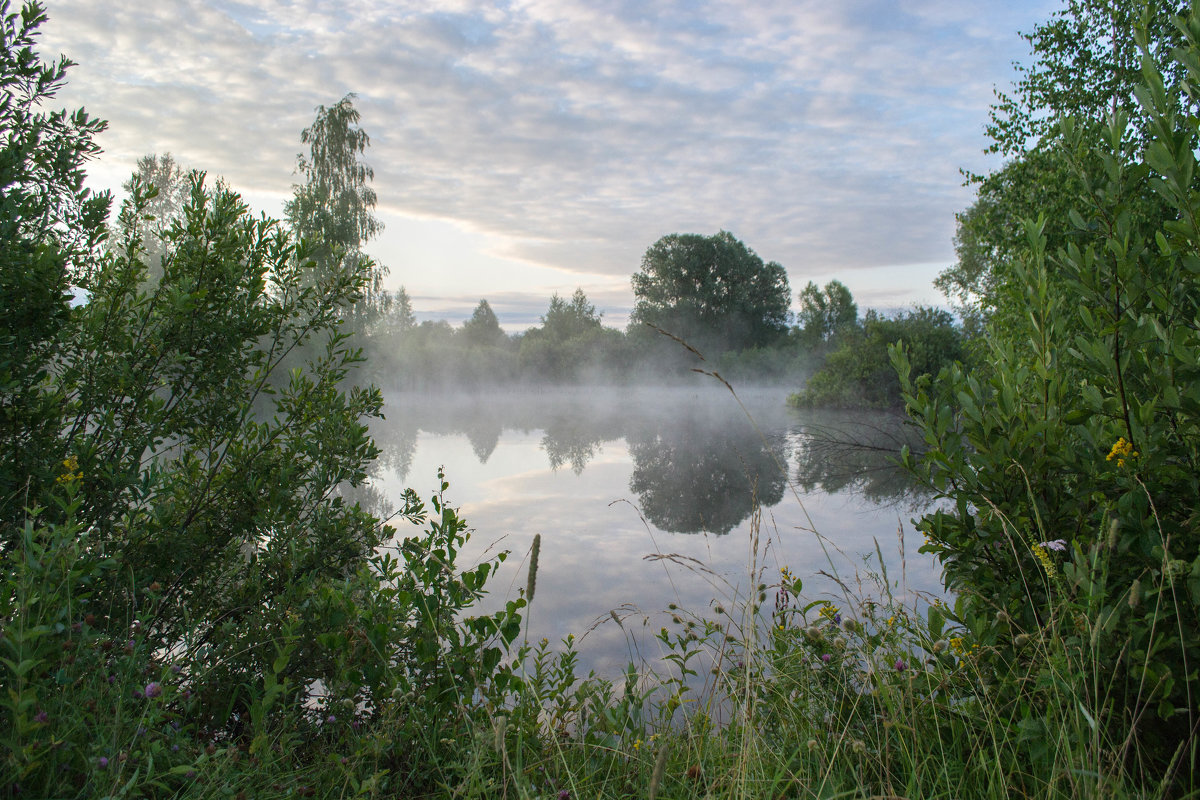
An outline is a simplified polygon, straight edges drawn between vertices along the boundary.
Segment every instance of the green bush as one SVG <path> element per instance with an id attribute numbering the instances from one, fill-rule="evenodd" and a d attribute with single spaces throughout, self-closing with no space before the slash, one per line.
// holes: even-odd
<path id="1" fill-rule="evenodd" d="M 905 354 L 896 351 L 909 409 L 922 427 L 928 449 L 918 469 L 952 505 L 921 520 L 920 528 L 943 563 L 948 586 L 963 596 L 964 619 L 987 650 L 1022 736 L 1038 738 L 1047 731 L 1037 694 L 1013 676 L 1030 673 L 1010 667 L 1039 657 L 1028 641 L 1060 636 L 1072 661 L 1104 665 L 1105 675 L 1073 682 L 1072 690 L 1101 712 L 1095 722 L 1112 741 L 1125 743 L 1118 756 L 1159 776 L 1169 763 L 1183 774 L 1177 785 L 1190 786 L 1195 765 L 1197 665 L 1200 661 L 1200 473 L 1195 469 L 1200 452 L 1200 261 L 1200 195 L 1195 148 L 1197 121 L 1165 89 L 1149 59 L 1137 94 L 1150 120 L 1143 156 L 1130 160 L 1124 120 L 1118 113 L 1099 137 L 1068 119 L 1061 129 L 1071 151 L 1086 150 L 1088 140 L 1102 143 L 1078 164 L 1082 192 L 1070 217 L 1078 233 L 1076 242 L 1050 256 L 1040 222 L 1028 224 L 1026 254 L 1011 266 L 1014 279 L 1002 287 L 1012 305 L 1028 309 L 1023 324 L 989 328 L 990 371 L 983 380 L 950 366 L 934 380 L 914 380 Z M 1182 23 L 1188 42 L 1176 55 L 1189 73 L 1188 92 L 1200 74 L 1200 21 L 1194 14 Z M 1155 221 L 1138 217 L 1142 189 L 1147 183 L 1167 202 L 1168 212 Z M 1102 163 L 1099 173 L 1083 166 Z"/>
<path id="2" fill-rule="evenodd" d="M 4 304 L 0 489 L 0 792 L 58 796 L 206 791 L 192 776 L 261 788 L 261 775 L 284 776 L 286 786 L 331 772 L 307 768 L 339 748 L 370 774 L 387 771 L 394 787 L 426 786 L 435 779 L 427 768 L 480 709 L 472 687 L 506 685 L 502 659 L 519 626 L 519 599 L 489 617 L 468 616 L 496 562 L 458 572 L 454 559 L 466 537 L 465 524 L 438 494 L 431 515 L 410 492 L 398 517 L 425 526 L 425 534 L 401 539 L 397 558 L 386 554 L 396 532 L 348 499 L 378 452 L 365 427 L 383 403 L 376 388 L 345 388 L 361 355 L 348 342 L 343 320 L 370 280 L 370 266 L 352 258 L 316 271 L 311 255 L 321 242 L 296 242 L 276 221 L 255 217 L 236 194 L 193 173 L 186 206 L 163 232 L 161 277 L 149 284 L 142 221 L 153 192 L 136 179 L 105 250 L 107 198 L 91 199 L 81 188 L 83 159 L 96 151 L 90 137 L 103 127 L 81 114 L 33 114 L 62 83 L 66 62 L 44 67 L 32 47 L 44 16 L 36 3 L 12 14 L 5 3 L 0 81 L 11 95 L 0 107 L 4 196 L 0 208 L 0 290 Z M 211 765 L 216 751 L 247 754 L 264 769 Z M 71 307 L 66 287 L 79 286 L 82 303 Z"/>
<path id="3" fill-rule="evenodd" d="M 888 349 L 896 344 L 906 348 L 914 374 L 936 374 L 942 367 L 965 358 L 964 338 L 947 311 L 926 307 L 919 308 L 887 318 L 872 310 L 867 313 L 860 328 L 848 329 L 836 339 L 821 368 L 810 377 L 803 391 L 789 397 L 789 404 L 798 407 L 855 408 L 899 408 L 903 402 L 900 383 L 888 355 Z"/>

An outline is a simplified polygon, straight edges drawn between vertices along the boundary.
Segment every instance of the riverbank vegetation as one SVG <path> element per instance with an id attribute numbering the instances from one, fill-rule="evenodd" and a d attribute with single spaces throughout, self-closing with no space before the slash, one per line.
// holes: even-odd
<path id="1" fill-rule="evenodd" d="M 538 540 L 524 558 L 525 586 L 497 612 L 474 609 L 504 555 L 466 568 L 455 561 L 470 531 L 439 491 L 379 520 L 349 499 L 377 452 L 364 423 L 381 409 L 380 392 L 345 381 L 363 355 L 349 338 L 365 297 L 387 312 L 375 267 L 357 250 L 370 228 L 340 226 L 316 147 L 288 225 L 255 217 L 233 191 L 194 173 L 178 215 L 152 232 L 143 223 L 156 193 L 139 178 L 110 230 L 108 200 L 83 188 L 83 166 L 103 125 L 80 112 L 44 112 L 70 64 L 42 61 L 36 49 L 41 7 L 1 5 L 0 189 L 0 792 L 9 797 L 796 797 L 1182 797 L 1196 794 L 1200 580 L 1200 285 L 1200 198 L 1196 151 L 1200 14 L 1140 13 L 1140 5 L 1080 0 L 1030 35 L 1039 62 L 998 119 L 1041 127 L 1015 139 L 1013 167 L 979 196 L 1021 219 L 1022 238 L 987 245 L 977 207 L 963 216 L 960 240 L 988 251 L 981 291 L 964 294 L 982 321 L 974 359 L 962 359 L 939 311 L 851 322 L 837 286 L 815 291 L 840 308 L 807 330 L 836 367 L 844 349 L 875 353 L 855 380 L 874 386 L 888 351 L 901 397 L 928 447 L 907 465 L 947 502 L 916 525 L 957 597 L 952 604 L 907 601 L 878 561 L 838 580 L 839 595 L 806 602 L 801 578 L 767 558 L 770 522 L 756 517 L 745 582 L 727 587 L 708 609 L 675 609 L 671 626 L 643 638 L 658 654 L 614 681 L 576 674 L 575 642 L 525 642 L 521 616 L 537 612 Z M 583 294 L 553 301 L 543 324 L 548 338 L 605 337 Z M 1081 62 L 1112 64 L 1099 93 L 1059 104 L 1060 66 Z M 500 346 L 494 318 L 483 303 L 461 336 L 474 347 Z M 351 119 L 342 105 L 322 110 L 306 141 L 316 142 Z M 745 328 L 747 346 L 769 354 L 770 338 L 796 336 L 774 325 Z M 1055 191 L 1063 214 L 1025 214 L 1019 199 Z M 639 618 L 614 608 L 608 622 L 638 636 Z M 350 219 L 370 211 L 360 180 Z M 150 278 L 148 235 L 165 256 Z M 1071 175 L 1070 182 L 1035 167 L 1047 158 Z M 362 153 L 361 139 L 338 137 L 342 153 Z"/>

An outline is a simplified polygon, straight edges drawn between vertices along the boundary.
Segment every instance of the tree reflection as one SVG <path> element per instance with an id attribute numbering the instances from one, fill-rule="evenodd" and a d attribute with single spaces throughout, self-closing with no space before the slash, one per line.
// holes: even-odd
<path id="1" fill-rule="evenodd" d="M 906 446 L 915 452 L 921 449 L 921 438 L 903 416 L 888 413 L 842 414 L 818 412 L 808 415 L 795 432 L 796 485 L 807 492 L 819 490 L 827 493 L 854 492 L 877 504 L 904 504 L 915 507 L 931 500 L 928 491 L 914 481 L 906 470 L 898 465 L 902 448 Z"/>
<path id="2" fill-rule="evenodd" d="M 547 454 L 551 469 L 555 471 L 568 464 L 576 475 L 580 475 L 588 464 L 601 449 L 603 443 L 623 437 L 623 421 L 612 413 L 598 414 L 594 412 L 590 414 L 555 414 L 545 421 L 545 432 L 540 445 Z"/>
<path id="3" fill-rule="evenodd" d="M 755 503 L 769 507 L 781 501 L 786 483 L 784 442 L 778 439 L 764 443 L 761 434 L 745 421 L 733 422 L 690 415 L 674 423 L 630 437 L 630 451 L 635 465 L 629 489 L 639 496 L 640 506 L 648 521 L 665 532 L 726 534 L 750 516 Z"/>

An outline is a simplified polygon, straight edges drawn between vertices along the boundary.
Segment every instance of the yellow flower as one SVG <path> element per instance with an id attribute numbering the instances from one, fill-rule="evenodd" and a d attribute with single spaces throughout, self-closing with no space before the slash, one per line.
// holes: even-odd
<path id="1" fill-rule="evenodd" d="M 72 454 L 63 461 L 62 465 L 65 471 L 61 475 L 56 478 L 56 483 L 61 484 L 81 480 L 83 476 L 79 469 L 78 462 L 76 456 Z"/>
<path id="2" fill-rule="evenodd" d="M 1116 461 L 1118 467 L 1124 467 L 1128 459 L 1138 458 L 1139 452 L 1133 449 L 1133 445 L 1121 436 L 1113 445 L 1106 457 L 1106 461 Z"/>
<path id="3" fill-rule="evenodd" d="M 1039 544 L 1035 544 L 1030 547 L 1041 564 L 1048 577 L 1054 577 L 1057 572 L 1056 567 L 1054 563 L 1043 546 Z"/>

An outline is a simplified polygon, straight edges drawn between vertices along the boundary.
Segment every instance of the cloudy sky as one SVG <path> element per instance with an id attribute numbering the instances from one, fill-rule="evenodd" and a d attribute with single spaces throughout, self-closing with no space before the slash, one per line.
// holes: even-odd
<path id="1" fill-rule="evenodd" d="M 300 131 L 312 121 L 315 108 L 356 92 L 385 230 L 367 249 L 390 268 L 392 286 L 406 285 L 421 317 L 461 319 L 485 296 L 511 331 L 536 323 L 552 293 L 584 288 L 611 324 L 623 325 L 633 300 L 629 280 L 647 247 L 665 233 L 731 231 L 764 258 L 786 266 L 793 288 L 838 277 L 865 307 L 942 301 L 929 281 L 953 259 L 954 213 L 971 202 L 958 170 L 994 168 L 983 132 L 994 88 L 1006 89 L 1029 50 L 1020 36 L 1061 6 L 1057 0 L 518 0 L 485 3 L 469 0 L 49 0 L 42 50 L 78 61 L 59 102 L 109 120 L 102 158 L 89 169 L 93 186 L 117 190 L 142 154 L 171 152 L 183 165 L 222 175 L 259 209 L 277 216 L 292 189 Z"/>

